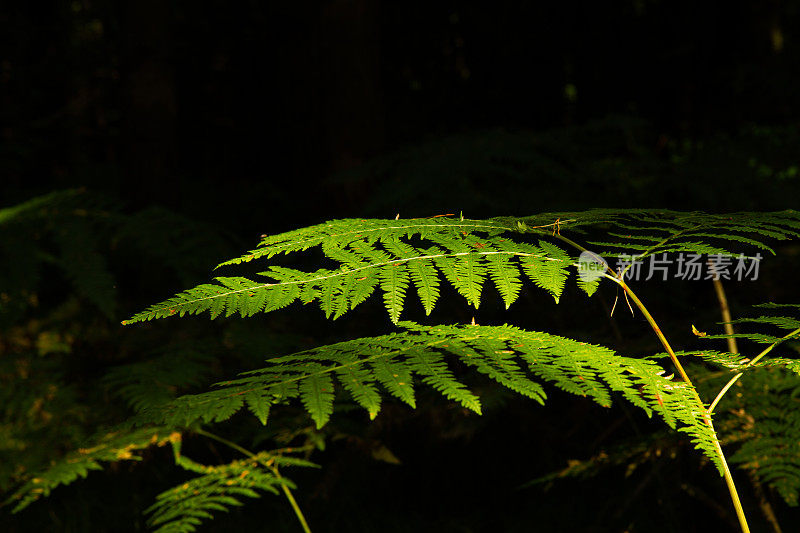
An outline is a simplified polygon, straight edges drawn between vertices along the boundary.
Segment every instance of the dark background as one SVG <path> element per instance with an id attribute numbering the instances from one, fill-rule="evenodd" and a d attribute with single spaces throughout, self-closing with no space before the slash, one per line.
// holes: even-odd
<path id="1" fill-rule="evenodd" d="M 644 0 L 612 2 L 493 2 L 341 0 L 282 2 L 224 2 L 75 0 L 71 2 L 20 2 L 0 8 L 0 208 L 55 190 L 79 188 L 104 196 L 125 217 L 159 205 L 193 222 L 195 244 L 173 270 L 117 257 L 108 260 L 119 284 L 115 312 L 102 323 L 102 343 L 77 343 L 84 361 L 64 377 L 83 392 L 113 365 L 135 361 L 146 339 L 118 348 L 118 320 L 191 284 L 207 280 L 214 264 L 256 244 L 259 236 L 341 217 L 409 218 L 461 212 L 472 218 L 608 206 L 736 211 L 798 208 L 800 132 L 800 2 L 709 2 Z M 359 416 L 340 423 L 339 438 L 318 458 L 323 473 L 299 474 L 299 495 L 316 531 L 676 531 L 723 530 L 732 520 L 722 482 L 690 453 L 627 478 L 624 467 L 588 481 L 560 483 L 547 492 L 518 485 L 597 451 L 616 430 L 629 437 L 652 427 L 644 418 L 631 424 L 629 412 L 602 410 L 554 392 L 549 411 L 506 397 L 479 422 L 432 399 L 417 412 L 389 407 L 368 431 Z M 152 474 L 170 461 L 163 453 L 141 467 L 92 476 L 11 519 L 12 530 L 142 530 L 141 509 L 182 474 Z M 531 294 L 512 315 L 502 316 L 489 301 L 480 322 L 511 323 L 612 344 L 621 351 L 658 350 L 639 321 L 619 318 L 625 340 L 609 324 L 606 310 L 615 297 L 612 290 L 588 314 L 576 293 L 557 309 L 543 297 Z M 378 303 L 361 313 L 330 326 L 315 309 L 293 309 L 283 318 L 261 323 L 274 336 L 285 330 L 297 336 L 263 345 L 293 348 L 391 329 Z M 717 319 L 713 297 L 682 286 L 667 293 L 657 285 L 644 291 L 683 337 L 687 310 L 712 324 Z M 284 502 L 268 496 L 213 522 L 217 528 L 294 530 Z M 795 284 L 768 277 L 760 288 L 744 287 L 731 297 L 735 305 L 797 296 Z M 401 466 L 372 461 L 356 442 L 384 442 L 402 461 Z M 168 338 L 176 322 L 124 332 L 123 338 Z M 68 298 L 68 290 L 45 276 L 36 285 L 51 299 Z M 469 320 L 471 311 L 452 304 L 431 321 Z M 797 513 L 773 498 L 788 531 L 799 524 Z M 138 231 L 156 239 L 163 226 L 141 223 Z M 225 367 L 234 373 L 258 364 L 239 360 Z M 755 522 L 763 522 L 753 497 L 745 496 Z M 22 322 L 45 312 L 41 307 L 19 316 Z M 111 251 L 125 244 L 105 234 Z M 87 429 L 100 422 L 84 416 Z"/>

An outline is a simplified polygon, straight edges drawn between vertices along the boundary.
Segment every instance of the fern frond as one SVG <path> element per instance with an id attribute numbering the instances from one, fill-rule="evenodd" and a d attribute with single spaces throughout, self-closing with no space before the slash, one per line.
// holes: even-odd
<path id="1" fill-rule="evenodd" d="M 490 276 L 502 298 L 507 310 L 517 298 L 522 287 L 520 279 L 521 275 L 518 266 L 507 257 L 500 255 L 495 255 L 490 257 L 487 267 Z"/>
<path id="2" fill-rule="evenodd" d="M 544 333 L 527 331 L 509 326 L 443 326 L 427 327 L 403 321 L 404 332 L 343 342 L 269 360 L 269 366 L 244 374 L 241 378 L 219 384 L 221 388 L 203 394 L 183 396 L 168 405 L 148 413 L 148 417 L 168 424 L 185 425 L 197 420 L 225 420 L 243 406 L 243 396 L 254 394 L 274 405 L 298 396 L 319 428 L 327 422 L 333 410 L 335 378 L 359 405 L 374 417 L 380 408 L 379 384 L 390 394 L 414 406 L 413 376 L 468 409 L 481 413 L 480 400 L 462 384 L 448 366 L 445 356 L 451 356 L 500 384 L 542 403 L 546 397 L 543 387 L 534 377 L 550 382 L 570 393 L 589 397 L 605 407 L 611 405 L 611 392 L 617 393 L 650 415 L 657 412 L 670 427 L 689 433 L 695 445 L 717 464 L 714 449 L 714 433 L 704 420 L 704 408 L 685 384 L 664 376 L 664 369 L 652 360 L 623 357 L 606 348 Z"/>
<path id="3" fill-rule="evenodd" d="M 467 237 L 459 235 L 449 242 L 437 237 L 436 242 L 448 249 L 435 247 L 424 249 L 386 239 L 380 243 L 357 240 L 348 245 L 352 253 L 340 253 L 342 249 L 331 245 L 322 248 L 340 260 L 350 262 L 340 264 L 339 269 L 321 269 L 311 273 L 274 265 L 260 275 L 271 278 L 271 282 L 256 282 L 243 277 L 218 277 L 215 284 L 203 284 L 153 306 L 122 323 L 126 324 L 171 316 L 209 312 L 212 318 L 222 315 L 229 316 L 237 313 L 244 317 L 285 307 L 298 300 L 306 304 L 318 299 L 325 316 L 337 318 L 369 297 L 379 284 L 384 293 L 384 302 L 391 319 L 396 323 L 403 308 L 408 285 L 413 281 L 426 311 L 432 309 L 439 295 L 438 268 L 455 289 L 477 308 L 480 304 L 481 292 L 494 255 L 505 257 L 507 261 L 524 260 L 522 267 L 537 285 L 550 292 L 558 300 L 573 261 L 559 248 L 553 245 L 546 248 L 522 244 L 511 246 L 503 239 Z M 519 295 L 519 288 L 512 267 L 505 267 L 503 274 L 507 279 L 495 278 L 508 305 Z M 554 253 L 558 257 L 548 257 L 547 253 Z"/>
<path id="4" fill-rule="evenodd" d="M 24 484 L 9 497 L 5 504 L 14 503 L 13 513 L 19 512 L 40 498 L 48 496 L 52 490 L 61 485 L 67 485 L 80 478 L 85 478 L 91 470 L 102 470 L 101 462 L 115 462 L 123 460 L 142 460 L 136 452 L 154 445 L 162 446 L 181 437 L 174 429 L 162 427 L 149 427 L 126 432 L 117 431 L 105 434 L 88 448 L 82 448 L 67 455 L 45 471 L 39 473 Z"/>
<path id="5" fill-rule="evenodd" d="M 330 417 L 333 411 L 333 392 L 334 388 L 333 381 L 330 374 L 323 365 L 311 364 L 306 378 L 299 382 L 299 387 L 300 397 L 306 409 L 311 415 L 317 426 L 319 428 L 326 424 Z"/>
<path id="6" fill-rule="evenodd" d="M 777 491 L 789 506 L 797 506 L 800 487 L 800 376 L 767 365 L 750 372 L 742 381 L 744 385 L 734 399 L 735 404 L 727 413 L 723 422 L 725 440 L 734 444 L 739 443 L 740 447 L 730 458 L 730 462 L 748 470 L 761 482 Z"/>
<path id="7" fill-rule="evenodd" d="M 763 240 L 786 240 L 800 237 L 800 213 L 793 210 L 768 213 L 743 212 L 718 215 L 698 212 L 652 211 L 633 211 L 597 210 L 589 212 L 598 217 L 607 216 L 610 220 L 608 227 L 613 228 L 606 234 L 615 240 L 609 239 L 590 241 L 591 245 L 603 247 L 603 254 L 629 253 L 636 250 L 639 259 L 662 253 L 675 252 L 737 256 L 742 252 L 742 247 L 775 253 Z M 577 224 L 584 225 L 590 221 L 579 218 Z M 729 244 L 737 244 L 736 248 L 731 248 Z M 579 214 L 571 214 L 573 218 Z"/>
<path id="8" fill-rule="evenodd" d="M 737 393 L 726 397 L 726 410 L 716 409 L 720 430 L 726 443 L 741 446 L 729 460 L 749 470 L 758 481 L 776 490 L 789 505 L 797 505 L 800 492 L 800 413 L 798 399 L 800 392 L 800 359 L 772 356 L 780 350 L 787 356 L 791 345 L 787 342 L 800 337 L 800 320 L 795 316 L 761 315 L 763 316 L 742 318 L 731 322 L 758 330 L 768 330 L 770 334 L 760 331 L 727 335 L 705 335 L 702 339 L 746 338 L 767 346 L 751 360 L 738 354 L 705 351 L 694 353 L 706 361 L 737 373 L 736 379 L 745 374 L 738 382 Z M 793 304 L 781 304 L 767 303 L 755 307 L 800 312 L 800 306 Z"/>
<path id="9" fill-rule="evenodd" d="M 719 215 L 656 210 L 600 210 L 566 213 L 547 213 L 518 219 L 506 217 L 483 220 L 448 218 L 397 220 L 338 220 L 264 238 L 256 250 L 218 265 L 229 266 L 320 247 L 324 255 L 338 267 L 310 272 L 272 265 L 260 274 L 270 280 L 256 281 L 241 277 L 217 277 L 216 283 L 197 286 L 131 317 L 125 324 L 171 316 L 207 312 L 213 316 L 238 314 L 245 316 L 277 310 L 299 300 L 305 304 L 318 299 L 325 315 L 336 319 L 369 297 L 380 284 L 389 316 L 396 324 L 402 311 L 408 286 L 413 281 L 426 312 L 430 312 L 439 296 L 439 271 L 472 306 L 479 306 L 485 278 L 491 278 L 508 307 L 519 296 L 518 269 L 558 301 L 575 258 L 551 241 L 573 242 L 565 236 L 605 233 L 606 239 L 589 241 L 594 246 L 603 246 L 606 253 L 636 253 L 637 259 L 668 252 L 738 255 L 745 249 L 772 251 L 763 241 L 767 239 L 779 240 L 800 237 L 800 214 L 795 211 Z M 579 281 L 579 286 L 591 296 L 599 280 Z M 538 244 L 531 244 L 524 239 L 531 234 L 539 236 Z"/>
<path id="10" fill-rule="evenodd" d="M 277 476 L 274 471 L 264 466 L 286 464 L 308 466 L 317 466 L 301 460 L 291 461 L 267 452 L 261 452 L 252 457 L 217 466 L 205 466 L 180 455 L 177 462 L 183 467 L 200 475 L 157 496 L 155 503 L 144 512 L 151 514 L 148 523 L 158 533 L 186 533 L 195 531 L 203 520 L 212 519 L 214 512 L 226 512 L 231 506 L 240 506 L 242 498 L 260 498 L 259 491 L 278 494 L 281 486 L 295 488 L 294 484 L 286 478 Z"/>
<path id="11" fill-rule="evenodd" d="M 757 317 L 746 317 L 733 320 L 729 324 L 746 325 L 754 325 L 754 329 L 762 331 L 755 331 L 729 334 L 705 335 L 701 338 L 712 340 L 716 339 L 739 338 L 747 339 L 757 343 L 771 345 L 767 350 L 793 339 L 800 339 L 800 305 L 792 304 L 784 304 L 768 303 L 754 306 L 754 307 L 768 309 L 796 310 L 797 316 L 762 315 Z"/>
<path id="12" fill-rule="evenodd" d="M 208 371 L 211 357 L 204 345 L 190 342 L 183 344 L 174 344 L 164 348 L 159 355 L 151 359 L 115 367 L 104 376 L 103 382 L 113 394 L 122 398 L 137 412 L 166 403 L 175 398 L 178 389 L 200 384 Z"/>
<path id="13" fill-rule="evenodd" d="M 522 267 L 524 271 L 533 282 L 550 293 L 558 303 L 568 275 L 567 267 L 571 264 L 571 260 L 564 250 L 546 241 L 540 241 L 541 255 L 531 253 L 522 259 Z M 546 261 L 542 261 L 543 256 L 549 259 Z"/>

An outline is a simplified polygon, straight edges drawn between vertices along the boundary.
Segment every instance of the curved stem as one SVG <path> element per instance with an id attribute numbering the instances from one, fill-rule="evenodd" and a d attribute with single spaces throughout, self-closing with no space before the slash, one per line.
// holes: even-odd
<path id="1" fill-rule="evenodd" d="M 621 278 L 611 277 L 617 283 L 618 283 L 644 316 L 648 323 L 651 327 L 669 356 L 681 377 L 683 381 L 689 385 L 695 392 L 698 401 L 701 401 L 691 380 L 683 368 L 677 356 L 655 320 L 633 290 Z"/>
<path id="2" fill-rule="evenodd" d="M 743 533 L 749 533 L 749 528 L 733 478 L 719 441 L 709 415 L 708 422 L 715 436 L 714 443 L 715 449 L 719 456 L 724 472 L 724 478 L 730 494 L 732 502 L 734 506 L 739 523 Z"/>
<path id="3" fill-rule="evenodd" d="M 609 276 L 623 288 L 642 313 L 661 342 L 683 380 L 690 388 L 696 400 L 700 406 L 704 405 L 691 380 L 684 370 L 672 348 L 655 320 L 635 293 L 627 285 L 621 277 Z M 749 533 L 749 528 L 733 478 L 711 419 L 711 411 L 703 408 L 703 418 L 705 422 L 711 429 L 714 435 L 714 447 L 723 468 L 723 475 L 743 533 Z"/>
<path id="4" fill-rule="evenodd" d="M 300 508 L 291 491 L 284 481 L 276 466 L 272 465 L 258 457 L 252 452 L 233 442 L 199 428 L 192 430 L 197 434 L 205 436 L 223 444 L 257 461 L 263 466 L 272 472 L 281 482 L 280 484 L 286 497 L 293 509 L 305 533 L 312 533 Z"/>
<path id="5" fill-rule="evenodd" d="M 720 391 L 710 405 L 707 410 L 709 414 L 712 414 L 716 406 L 722 398 L 733 385 L 739 380 L 744 373 L 738 373 L 726 383 L 726 384 Z"/>
<path id="6" fill-rule="evenodd" d="M 711 429 L 714 436 L 714 447 L 723 468 L 723 475 L 732 500 L 742 533 L 750 532 L 741 502 L 729 467 L 712 422 L 711 412 L 706 409 L 694 385 L 681 364 L 671 346 L 655 320 L 636 294 L 624 281 L 624 275 L 615 272 L 606 264 L 605 277 L 620 285 L 644 316 L 669 356 L 682 379 L 690 388 L 695 399 L 703 410 L 703 418 L 705 422 Z M 563 236 L 559 233 L 557 237 L 564 242 L 582 251 L 589 252 L 586 248 Z"/>

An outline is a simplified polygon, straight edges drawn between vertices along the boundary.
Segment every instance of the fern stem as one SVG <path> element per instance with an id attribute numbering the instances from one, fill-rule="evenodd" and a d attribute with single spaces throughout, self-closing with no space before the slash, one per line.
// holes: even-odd
<path id="1" fill-rule="evenodd" d="M 258 457 L 252 452 L 229 440 L 196 427 L 193 431 L 198 434 L 202 435 L 221 443 L 257 461 L 270 471 L 281 481 L 281 485 L 283 492 L 293 509 L 305 533 L 312 533 L 300 508 L 291 491 L 284 481 L 277 468 Z"/>
<path id="2" fill-rule="evenodd" d="M 605 276 L 621 286 L 627 295 L 633 300 L 637 307 L 643 314 L 669 356 L 684 382 L 688 385 L 700 406 L 704 405 L 694 385 L 680 363 L 674 351 L 655 320 L 635 293 L 624 281 L 623 274 L 614 272 L 607 264 Z M 704 419 L 714 433 L 714 446 L 723 468 L 723 474 L 740 526 L 742 533 L 749 533 L 749 528 L 733 478 L 711 419 L 711 410 L 704 409 Z M 588 251 L 586 248 L 559 234 L 558 237 L 564 242 L 582 251 Z"/>
<path id="3" fill-rule="evenodd" d="M 680 363 L 674 351 L 663 333 L 657 323 L 648 310 L 634 292 L 624 281 L 621 277 L 611 276 L 611 279 L 618 283 L 644 316 L 668 354 L 682 379 L 688 385 L 695 391 L 695 395 L 702 406 L 702 403 L 691 380 Z"/>
<path id="4" fill-rule="evenodd" d="M 627 295 L 633 300 L 637 307 L 643 314 L 669 356 L 683 380 L 690 388 L 700 406 L 704 405 L 694 385 L 680 363 L 674 351 L 655 320 L 635 293 L 624 281 L 623 275 L 615 272 L 607 264 L 605 276 L 621 286 Z M 730 470 L 712 422 L 710 410 L 704 409 L 703 418 L 712 430 L 714 434 L 714 446 L 723 468 L 723 475 L 732 500 L 742 533 L 750 532 L 741 502 Z M 558 238 L 564 242 L 582 251 L 588 251 L 586 248 L 559 234 Z"/>
<path id="5" fill-rule="evenodd" d="M 303 514 L 290 489 L 284 484 L 280 484 L 286 497 L 293 509 L 305 533 L 311 533 L 310 528 Z M 273 470 L 276 476 L 280 478 L 277 468 L 274 468 Z"/>
<path id="6" fill-rule="evenodd" d="M 655 320 L 641 301 L 620 276 L 608 276 L 621 286 L 643 314 L 670 357 L 683 380 L 691 389 L 695 398 L 700 406 L 704 405 L 691 380 L 684 370 L 672 348 Z M 742 532 L 749 533 L 749 528 L 733 478 L 712 422 L 710 411 L 704 408 L 703 418 L 714 434 L 714 446 L 723 468 L 723 474 Z"/>
<path id="7" fill-rule="evenodd" d="M 738 373 L 726 383 L 726 384 L 720 391 L 716 397 L 710 405 L 707 410 L 709 414 L 712 414 L 716 406 L 722 398 L 727 392 L 738 380 L 744 373 Z"/>
<path id="8" fill-rule="evenodd" d="M 724 472 L 724 478 L 729 491 L 732 502 L 734 506 L 739 523 L 743 533 L 749 533 L 750 531 L 742 505 L 730 470 L 720 443 L 717 437 L 709 415 L 708 422 L 714 432 L 715 437 L 714 444 L 720 459 Z"/>

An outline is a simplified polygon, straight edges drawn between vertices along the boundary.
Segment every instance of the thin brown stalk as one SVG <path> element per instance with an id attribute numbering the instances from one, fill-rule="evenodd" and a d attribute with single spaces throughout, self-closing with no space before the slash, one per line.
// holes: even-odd
<path id="1" fill-rule="evenodd" d="M 718 275 L 714 275 L 712 279 L 717 299 L 720 306 L 720 310 L 723 321 L 723 325 L 726 335 L 730 335 L 727 339 L 729 352 L 733 354 L 739 354 L 736 337 L 731 336 L 735 334 L 730 311 L 725 291 L 722 283 Z M 774 533 L 783 533 L 776 516 L 773 508 L 760 482 L 752 471 L 748 471 L 748 476 L 758 499 L 760 509 L 770 525 Z M 709 267 L 712 273 L 716 273 L 712 263 L 709 261 Z M 709 407 L 709 414 L 711 411 L 711 407 Z"/>

